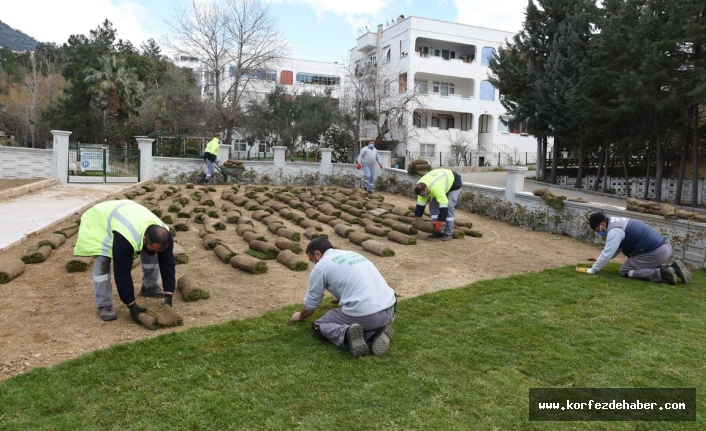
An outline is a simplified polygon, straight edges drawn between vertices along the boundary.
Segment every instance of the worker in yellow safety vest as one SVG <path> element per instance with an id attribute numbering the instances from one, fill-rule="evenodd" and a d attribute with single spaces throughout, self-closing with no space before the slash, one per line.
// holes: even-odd
<path id="1" fill-rule="evenodd" d="M 214 163 L 217 159 L 218 154 L 219 150 L 219 140 L 218 136 L 214 136 L 212 140 L 208 142 L 203 154 L 203 158 L 206 164 L 207 168 L 204 179 L 203 178 L 203 183 L 206 184 L 210 181 L 213 175 L 214 171 Z"/>
<path id="2" fill-rule="evenodd" d="M 139 255 L 142 264 L 143 276 L 140 296 L 164 298 L 164 304 L 172 307 L 172 296 L 175 289 L 175 262 L 173 250 L 174 244 L 172 235 L 163 222 L 147 208 L 130 200 L 111 200 L 94 205 L 82 215 L 74 256 L 96 256 L 92 274 L 95 301 L 99 317 L 105 321 L 117 320 L 117 315 L 113 309 L 112 289 L 110 277 L 111 260 L 113 264 L 115 282 L 120 299 L 129 308 L 131 317 L 139 324 L 138 314 L 147 311 L 136 303 L 131 271 L 133 262 Z M 160 274 L 164 290 L 159 287 L 158 282 Z"/>
<path id="3" fill-rule="evenodd" d="M 462 185 L 461 175 L 449 169 L 439 168 L 429 172 L 420 179 L 415 186 L 415 193 L 417 196 L 417 203 L 415 209 L 415 219 L 422 217 L 427 203 L 429 201 L 431 220 L 435 226 L 434 232 L 427 236 L 430 238 L 443 238 L 443 241 L 448 241 L 453 239 L 454 209 L 458 199 Z"/>

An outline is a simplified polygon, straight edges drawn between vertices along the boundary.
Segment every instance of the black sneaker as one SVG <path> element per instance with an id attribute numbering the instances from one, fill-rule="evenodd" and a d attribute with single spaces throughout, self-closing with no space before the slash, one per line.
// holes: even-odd
<path id="1" fill-rule="evenodd" d="M 440 232 L 433 232 L 426 237 L 431 238 L 443 238 L 444 234 Z"/>
<path id="2" fill-rule="evenodd" d="M 379 329 L 372 342 L 371 349 L 372 354 L 377 356 L 385 354 L 389 349 L 392 338 L 394 333 L 390 325 L 388 325 L 383 328 Z"/>
<path id="3" fill-rule="evenodd" d="M 364 332 L 362 327 L 360 324 L 354 323 L 348 327 L 346 334 L 347 342 L 348 347 L 352 356 L 352 357 L 356 358 L 367 355 L 369 353 L 369 349 L 364 339 Z"/>
<path id="4" fill-rule="evenodd" d="M 684 284 L 688 284 L 691 282 L 692 278 L 690 271 L 686 268 L 682 261 L 677 260 L 670 266 L 674 271 L 676 275 Z"/>
<path id="5" fill-rule="evenodd" d="M 660 268 L 660 269 L 662 281 L 666 282 L 671 285 L 676 285 L 676 274 L 674 269 L 670 266 L 664 266 Z"/>
<path id="6" fill-rule="evenodd" d="M 117 314 L 113 311 L 112 306 L 101 306 L 100 308 L 99 306 L 97 311 L 100 319 L 104 321 L 109 321 L 116 320 L 117 318 Z"/>
<path id="7" fill-rule="evenodd" d="M 444 235 L 442 239 L 442 241 L 450 241 L 454 239 L 453 236 L 453 234 L 449 235 Z"/>
<path id="8" fill-rule="evenodd" d="M 153 286 L 148 286 L 150 287 L 142 286 L 140 291 L 139 295 L 145 297 L 164 298 L 164 292 L 159 286 L 155 285 Z"/>

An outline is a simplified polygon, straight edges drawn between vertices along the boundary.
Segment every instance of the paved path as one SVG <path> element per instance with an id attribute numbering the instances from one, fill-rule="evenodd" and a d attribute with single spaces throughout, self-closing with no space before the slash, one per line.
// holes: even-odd
<path id="1" fill-rule="evenodd" d="M 555 186 L 549 186 L 544 183 L 532 180 L 525 179 L 524 187 L 524 191 L 530 193 L 534 190 L 541 188 L 547 188 L 553 193 L 558 196 L 565 196 L 570 199 L 580 197 L 588 201 L 607 205 L 611 205 L 625 208 L 626 204 L 626 199 L 616 197 L 595 192 Z M 461 175 L 464 182 L 490 186 L 502 188 L 506 188 L 506 182 L 507 174 L 504 172 L 484 172 L 462 173 Z"/>
<path id="2" fill-rule="evenodd" d="M 82 185 L 77 184 L 73 185 L 56 185 L 30 193 L 6 199 L 0 200 L 0 251 L 22 242 L 28 236 L 36 232 L 59 223 L 63 218 L 82 212 L 94 204 L 107 198 L 116 196 L 124 189 L 135 184 L 110 185 L 98 184 Z"/>

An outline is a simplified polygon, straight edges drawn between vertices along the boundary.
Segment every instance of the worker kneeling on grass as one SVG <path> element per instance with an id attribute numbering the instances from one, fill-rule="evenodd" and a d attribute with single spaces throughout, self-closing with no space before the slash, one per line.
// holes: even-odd
<path id="1" fill-rule="evenodd" d="M 140 296 L 164 298 L 164 304 L 172 307 L 172 296 L 175 289 L 175 261 L 173 251 L 173 237 L 162 221 L 147 208 L 130 200 L 114 200 L 100 203 L 93 206 L 82 215 L 74 256 L 96 256 L 92 275 L 95 299 L 99 317 L 105 321 L 116 320 L 118 315 L 113 311 L 112 289 L 110 277 L 110 267 L 113 260 L 115 282 L 120 299 L 128 306 L 132 318 L 139 324 L 139 314 L 147 310 L 136 304 L 133 281 L 131 273 L 133 261 L 139 255 L 142 264 L 143 276 Z M 157 284 L 161 273 L 164 292 Z"/>
<path id="2" fill-rule="evenodd" d="M 422 217 L 427 203 L 429 200 L 431 219 L 435 227 L 434 232 L 427 236 L 430 238 L 442 238 L 443 241 L 453 240 L 453 230 L 454 224 L 455 206 L 458 200 L 462 184 L 461 176 L 457 173 L 451 170 L 442 168 L 438 168 L 429 172 L 420 179 L 415 186 L 414 190 L 417 197 L 417 201 L 415 209 L 415 220 Z"/>
<path id="3" fill-rule="evenodd" d="M 375 266 L 368 259 L 356 252 L 334 249 L 329 239 L 319 237 L 311 241 L 307 247 L 306 254 L 314 266 L 310 274 L 309 285 L 301 310 L 292 315 L 291 321 L 296 322 L 302 321 L 311 315 L 321 303 L 326 289 L 330 292 L 341 307 L 327 312 L 312 324 L 312 330 L 318 338 L 329 341 L 341 348 L 348 349 L 353 357 L 364 356 L 368 354 L 381 355 L 388 351 L 393 334 L 391 325 L 395 318 L 396 296 Z"/>

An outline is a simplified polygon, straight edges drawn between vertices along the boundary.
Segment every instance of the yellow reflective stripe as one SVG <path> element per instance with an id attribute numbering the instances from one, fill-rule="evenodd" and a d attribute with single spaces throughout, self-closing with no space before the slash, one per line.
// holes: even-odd
<path id="1" fill-rule="evenodd" d="M 110 250 L 111 250 L 113 237 L 112 230 L 112 220 L 118 209 L 124 206 L 129 204 L 133 204 L 133 202 L 129 201 L 124 203 L 117 205 L 111 212 L 108 216 L 107 221 L 106 232 L 106 236 L 102 242 L 102 255 L 107 256 L 111 255 Z"/>
<path id="2" fill-rule="evenodd" d="M 142 242 L 140 235 L 135 226 L 126 219 L 123 215 L 117 211 L 125 205 L 134 204 L 131 200 L 115 207 L 108 216 L 107 225 L 107 235 L 103 242 L 103 251 L 107 253 L 110 249 L 113 236 L 112 231 L 112 225 L 114 219 L 124 225 L 129 230 L 135 245 L 139 247 Z"/>

